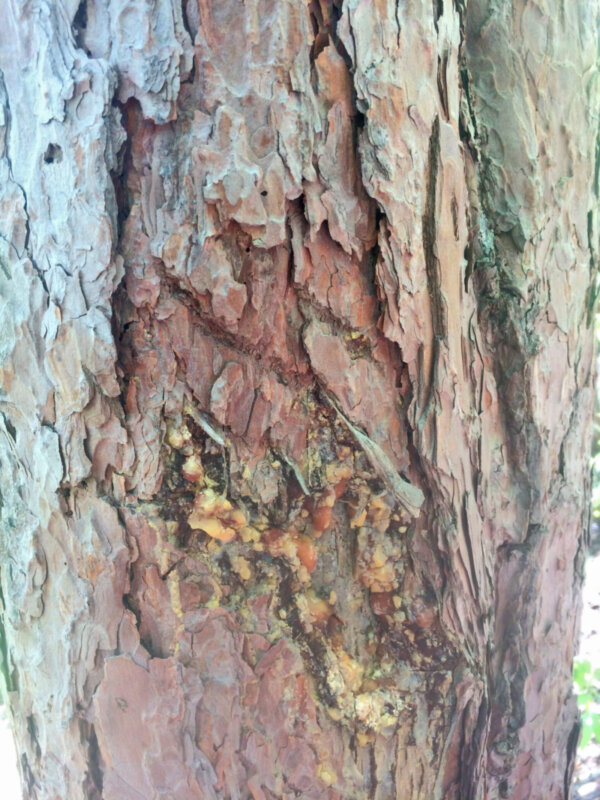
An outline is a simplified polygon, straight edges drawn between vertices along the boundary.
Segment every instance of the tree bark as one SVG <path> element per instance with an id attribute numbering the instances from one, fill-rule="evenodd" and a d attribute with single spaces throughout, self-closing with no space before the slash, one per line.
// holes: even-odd
<path id="1" fill-rule="evenodd" d="M 328 799 L 567 799 L 579 726 L 571 672 L 588 517 L 598 197 L 597 1 L 582 0 L 171 0 L 5 0 L 0 7 L 0 424 L 2 657 L 27 798 Z"/>

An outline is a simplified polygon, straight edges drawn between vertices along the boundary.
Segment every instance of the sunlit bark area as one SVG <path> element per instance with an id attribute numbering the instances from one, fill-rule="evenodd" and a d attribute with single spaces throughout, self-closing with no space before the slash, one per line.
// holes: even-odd
<path id="1" fill-rule="evenodd" d="M 571 675 L 588 516 L 598 192 L 598 0 L 4 0 L 0 6 L 0 547 L 3 676 L 13 717 L 25 795 L 36 800 L 127 800 L 169 797 L 179 800 L 527 800 L 567 800 L 578 730 Z"/>

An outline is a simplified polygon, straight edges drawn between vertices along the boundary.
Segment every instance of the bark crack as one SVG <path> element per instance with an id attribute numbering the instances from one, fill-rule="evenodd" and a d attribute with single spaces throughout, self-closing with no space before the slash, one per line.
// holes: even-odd
<path id="1" fill-rule="evenodd" d="M 422 227 L 426 272 L 430 299 L 433 333 L 433 349 L 429 369 L 429 375 L 425 377 L 425 388 L 422 395 L 421 411 L 418 426 L 422 427 L 430 413 L 434 402 L 434 393 L 439 381 L 438 373 L 441 353 L 441 345 L 447 340 L 447 317 L 446 302 L 442 292 L 439 260 L 437 254 L 437 219 L 436 215 L 437 199 L 437 178 L 439 166 L 440 146 L 440 118 L 436 116 L 432 128 L 429 147 L 425 212 L 422 219 Z"/>

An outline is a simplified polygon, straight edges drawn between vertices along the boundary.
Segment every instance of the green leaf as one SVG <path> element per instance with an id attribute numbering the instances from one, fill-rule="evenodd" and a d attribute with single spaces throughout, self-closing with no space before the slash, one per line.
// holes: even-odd
<path id="1" fill-rule="evenodd" d="M 596 742 L 600 744 L 600 713 L 593 714 L 592 729 L 594 738 Z"/>
<path id="2" fill-rule="evenodd" d="M 591 706 L 595 699 L 594 695 L 588 691 L 583 691 L 582 693 L 578 694 L 577 701 L 580 708 L 585 708 L 586 710 Z"/>
<path id="3" fill-rule="evenodd" d="M 579 748 L 584 749 L 588 745 L 592 737 L 593 731 L 591 724 L 585 724 L 589 722 L 586 718 L 583 725 L 581 738 Z"/>
<path id="4" fill-rule="evenodd" d="M 588 682 L 587 675 L 591 673 L 591 664 L 589 660 L 583 661 L 575 661 L 574 668 L 574 680 L 578 687 L 583 691 L 586 687 Z"/>

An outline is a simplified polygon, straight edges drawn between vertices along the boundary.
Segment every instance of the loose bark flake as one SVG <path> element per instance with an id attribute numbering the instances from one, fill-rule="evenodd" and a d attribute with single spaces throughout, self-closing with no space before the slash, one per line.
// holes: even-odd
<path id="1" fill-rule="evenodd" d="M 570 691 L 589 486 L 587 463 L 592 410 L 593 308 L 597 236 L 598 162 L 595 144 L 597 3 L 388 0 L 252 0 L 99 0 L 12 2 L 0 6 L 0 426 L 2 671 L 12 710 L 24 787 L 31 798 L 375 798 L 567 798 L 578 714 Z"/>

